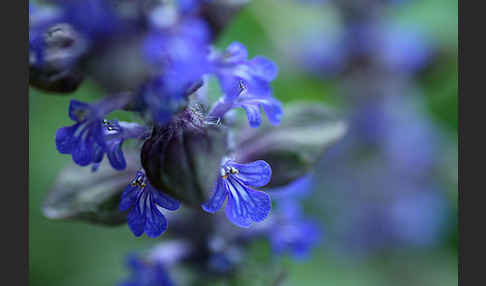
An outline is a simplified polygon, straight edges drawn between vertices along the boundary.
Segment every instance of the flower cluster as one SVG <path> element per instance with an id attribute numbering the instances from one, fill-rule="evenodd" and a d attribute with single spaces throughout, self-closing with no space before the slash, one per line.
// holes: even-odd
<path id="1" fill-rule="evenodd" d="M 245 1 L 174 0 L 168 1 L 95 0 L 73 0 L 69 1 L 52 1 L 50 6 L 30 6 L 30 85 L 36 88 L 63 95 L 75 91 L 84 80 L 89 80 L 107 95 L 93 102 L 70 101 L 68 115 L 72 123 L 57 130 L 55 141 L 57 150 L 72 157 L 73 165 L 64 169 L 44 205 L 44 215 L 54 219 L 77 219 L 109 225 L 126 223 L 134 236 L 156 238 L 167 230 L 170 222 L 170 233 L 164 236 L 164 241 L 143 257 L 131 257 L 129 265 L 133 273 L 122 285 L 173 285 L 166 268 L 187 263 L 214 275 L 233 273 L 241 263 L 248 243 L 262 238 L 269 241 L 275 254 L 287 253 L 304 258 L 319 241 L 320 231 L 315 223 L 304 216 L 295 193 L 308 189 L 306 177 L 324 149 L 344 135 L 347 125 L 326 108 L 315 104 L 288 105 L 289 117 L 283 115 L 283 105 L 273 94 L 272 83 L 278 76 L 278 67 L 272 60 L 260 55 L 251 58 L 243 43 L 233 42 L 224 49 L 218 49 L 212 44 L 231 14 Z M 208 92 L 211 79 L 218 83 L 221 93 L 217 99 Z M 113 117 L 114 111 L 126 116 L 132 121 L 119 120 Z M 298 191 L 283 191 L 282 187 Z M 234 116 L 239 110 L 242 116 Z"/>
<path id="2" fill-rule="evenodd" d="M 312 24 L 306 23 L 296 27 L 298 33 L 297 40 L 283 41 L 282 49 L 296 66 L 309 73 L 322 78 L 336 78 L 336 76 L 346 76 L 351 72 L 361 69 L 373 68 L 371 75 L 383 71 L 389 73 L 410 76 L 426 68 L 437 57 L 437 40 L 432 37 L 428 29 L 417 24 L 404 24 L 387 17 L 381 17 L 385 9 L 393 10 L 400 1 L 378 1 L 373 0 L 365 2 L 351 1 L 318 1 L 321 5 L 300 5 L 307 8 Z M 313 17 L 326 12 L 331 11 L 341 16 L 335 20 L 330 17 Z"/>
<path id="3" fill-rule="evenodd" d="M 106 1 L 96 0 L 80 1 L 55 1 L 55 8 L 31 7 L 31 52 L 35 59 L 31 66 L 41 75 L 45 70 L 63 75 L 77 69 L 86 77 L 90 77 L 110 92 L 109 96 L 93 104 L 72 100 L 69 106 L 69 116 L 75 124 L 58 129 L 55 140 L 58 151 L 63 154 L 70 154 L 77 165 L 84 166 L 90 165 L 95 172 L 106 155 L 113 169 L 124 170 L 127 164 L 122 147 L 125 140 L 134 139 L 142 142 L 150 138 L 166 146 L 171 138 L 158 138 L 159 134 L 150 131 L 170 126 L 183 117 L 186 125 L 193 126 L 196 116 L 186 116 L 196 105 L 207 111 L 198 113 L 198 130 L 191 130 L 189 136 L 207 132 L 214 122 L 224 122 L 225 114 L 235 108 L 245 109 L 250 127 L 256 127 L 262 124 L 261 108 L 265 111 L 271 124 L 279 125 L 283 113 L 282 104 L 272 96 L 271 82 L 276 78 L 278 72 L 277 65 L 262 55 L 249 59 L 247 51 L 243 44 L 235 42 L 222 52 L 212 47 L 210 26 L 199 14 L 206 1 L 169 1 L 158 3 L 154 1 L 149 8 L 141 6 L 143 1 Z M 211 213 L 217 211 L 228 197 L 226 213 L 231 223 L 246 228 L 253 222 L 260 222 L 268 216 L 271 208 L 270 196 L 253 188 L 265 186 L 270 180 L 272 171 L 269 164 L 263 161 L 243 163 L 225 159 L 216 169 L 209 171 L 215 174 L 213 196 L 206 202 L 201 202 L 202 208 Z M 124 192 L 120 205 L 120 211 L 129 211 L 127 219 L 131 230 L 137 237 L 145 232 L 149 237 L 156 237 L 167 229 L 167 221 L 162 213 L 161 209 L 174 210 L 179 208 L 180 195 L 168 195 L 173 190 L 154 179 L 156 170 L 141 168 Z M 217 78 L 221 86 L 222 98 L 211 106 L 194 96 L 209 75 Z M 135 123 L 107 119 L 108 114 L 119 109 L 131 110 L 138 115 L 143 123 Z M 123 55 L 135 58 L 130 67 L 123 67 L 119 62 Z M 74 53 L 66 46 L 84 43 Z M 221 150 L 224 155 L 231 156 L 236 150 Z M 55 28 L 64 27 L 63 34 L 56 36 Z M 107 65 L 111 76 L 100 74 L 100 70 L 106 70 Z M 165 154 L 150 154 L 148 161 Z M 197 154 L 178 154 L 182 156 L 200 156 Z M 60 40 L 66 41 L 66 45 L 57 45 Z M 132 9 L 130 13 L 123 13 L 124 9 Z M 217 128 L 222 129 L 227 128 L 220 124 Z M 150 163 L 143 161 L 144 168 Z M 216 139 L 208 138 L 210 143 Z M 182 147 L 187 143 L 179 142 Z"/>
<path id="4" fill-rule="evenodd" d="M 319 194 L 328 215 L 332 212 L 333 219 L 329 221 L 329 228 L 332 229 L 333 244 L 340 252 L 349 251 L 366 254 L 392 247 L 426 246 L 437 242 L 443 229 L 448 207 L 444 192 L 440 186 L 437 174 L 441 156 L 437 152 L 440 133 L 418 110 L 416 98 L 398 97 L 391 96 L 381 99 L 374 99 L 356 110 L 351 121 L 349 134 L 343 141 L 332 147 L 322 165 L 323 174 L 319 179 L 326 183 L 326 192 Z M 340 205 L 342 209 L 335 209 L 336 205 Z"/>

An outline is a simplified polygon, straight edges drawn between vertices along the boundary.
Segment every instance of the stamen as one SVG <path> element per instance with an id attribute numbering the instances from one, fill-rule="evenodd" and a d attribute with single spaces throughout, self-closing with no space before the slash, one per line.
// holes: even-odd
<path id="1" fill-rule="evenodd" d="M 239 81 L 240 93 L 240 95 L 245 91 L 247 90 L 247 86 L 246 85 L 243 81 Z"/>
<path id="2" fill-rule="evenodd" d="M 223 168 L 221 168 L 221 176 L 223 179 L 227 179 L 230 174 L 237 174 L 240 172 L 237 169 L 231 166 L 226 166 Z"/>
<path id="3" fill-rule="evenodd" d="M 230 167 L 229 172 L 232 174 L 238 174 L 239 172 L 236 168 L 232 167 Z"/>
<path id="4" fill-rule="evenodd" d="M 143 176 L 140 176 L 136 177 L 136 178 L 132 180 L 131 185 L 131 186 L 135 187 L 138 186 L 143 189 L 146 185 L 145 178 Z"/>

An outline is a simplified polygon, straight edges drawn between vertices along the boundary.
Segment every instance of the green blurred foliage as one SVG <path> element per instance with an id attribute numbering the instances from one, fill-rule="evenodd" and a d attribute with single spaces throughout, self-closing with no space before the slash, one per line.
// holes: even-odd
<path id="1" fill-rule="evenodd" d="M 42 201 L 61 168 L 71 160 L 70 156 L 62 155 L 55 150 L 54 138 L 58 127 L 71 124 L 67 114 L 68 103 L 71 98 L 90 101 L 100 96 L 100 91 L 88 81 L 72 96 L 60 96 L 44 94 L 34 89 L 30 89 L 29 102 L 29 256 L 30 284 L 42 286 L 113 285 L 128 274 L 123 264 L 126 254 L 148 247 L 156 242 L 145 237 L 135 238 L 126 226 L 112 228 L 73 222 L 50 221 L 41 214 Z M 374 285 L 425 285 L 457 285 L 457 232 L 453 229 L 449 241 L 444 247 L 411 253 L 392 253 L 366 260 L 346 261 L 326 253 L 323 248 L 318 249 L 309 261 L 301 262 L 285 259 L 287 282 L 283 285 Z M 416 23 L 428 28 L 430 33 L 439 39 L 443 51 L 442 60 L 426 71 L 420 79 L 428 105 L 428 110 L 436 122 L 441 126 L 453 145 L 457 145 L 457 1 L 423 0 L 404 4 L 399 10 L 390 12 L 389 16 L 400 21 Z M 262 2 L 254 0 L 250 7 L 242 12 L 218 41 L 216 46 L 223 48 L 233 41 L 240 41 L 246 45 L 251 57 L 260 54 L 267 56 L 279 64 L 280 59 L 267 32 L 263 29 L 254 12 Z M 299 100 L 320 101 L 335 105 L 341 101 L 334 95 L 334 88 L 331 84 L 284 68 L 274 83 L 275 96 L 285 102 Z M 268 246 L 259 244 L 253 254 L 264 255 L 253 259 L 260 264 L 267 259 Z M 457 205 L 456 187 L 452 187 L 451 204 Z M 110 117 L 124 119 L 129 115 L 119 111 Z M 457 217 L 451 217 L 450 224 L 457 225 Z"/>

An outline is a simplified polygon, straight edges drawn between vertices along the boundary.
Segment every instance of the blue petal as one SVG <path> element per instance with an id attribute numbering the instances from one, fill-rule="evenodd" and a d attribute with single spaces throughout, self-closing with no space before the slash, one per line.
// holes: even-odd
<path id="1" fill-rule="evenodd" d="M 238 104 L 235 106 L 240 106 L 246 110 L 248 118 L 251 127 L 257 127 L 261 124 L 260 106 L 262 106 L 271 124 L 276 125 L 280 124 L 281 119 L 283 114 L 283 110 L 280 102 L 274 98 L 270 96 L 241 96 L 238 100 Z"/>
<path id="2" fill-rule="evenodd" d="M 269 121 L 272 125 L 279 125 L 281 121 L 281 119 L 283 115 L 283 109 L 281 104 L 279 101 L 272 98 L 272 99 L 268 100 L 266 104 L 262 104 L 262 106 L 266 114 Z"/>
<path id="3" fill-rule="evenodd" d="M 223 101 L 228 104 L 229 104 L 233 105 L 235 101 L 240 95 L 242 91 L 242 83 L 245 87 L 247 85 L 245 80 L 243 78 L 236 76 L 230 75 L 232 76 L 220 76 L 219 79 L 221 87 L 224 93 Z"/>
<path id="4" fill-rule="evenodd" d="M 229 163 L 229 165 L 235 167 L 239 172 L 233 175 L 246 185 L 256 187 L 260 187 L 265 185 L 269 182 L 271 178 L 272 172 L 270 165 L 266 162 L 262 160 L 258 160 L 250 163 L 245 164 L 241 164 L 233 162 Z"/>
<path id="5" fill-rule="evenodd" d="M 249 124 L 252 128 L 256 128 L 260 126 L 261 122 L 260 106 L 258 105 L 254 105 L 246 104 L 241 106 L 246 112 Z"/>
<path id="6" fill-rule="evenodd" d="M 251 98 L 249 99 L 256 98 L 271 98 L 271 97 L 273 93 L 271 86 L 268 82 L 260 78 L 256 77 L 252 75 L 248 75 L 242 74 L 241 77 L 245 79 L 241 81 L 243 82 L 247 90 L 247 96 L 245 97 L 240 97 L 240 99 Z"/>
<path id="7" fill-rule="evenodd" d="M 152 202 L 150 202 L 151 206 L 149 208 L 147 205 L 146 213 L 145 232 L 147 236 L 153 238 L 157 237 L 164 232 L 167 228 L 168 224 L 166 219 L 155 204 Z"/>
<path id="8" fill-rule="evenodd" d="M 227 192 L 224 185 L 223 180 L 220 176 L 217 180 L 216 185 L 213 191 L 213 194 L 210 200 L 202 205 L 203 210 L 207 211 L 205 212 L 213 213 L 220 209 L 225 200 L 227 196 Z"/>
<path id="9" fill-rule="evenodd" d="M 152 190 L 152 194 L 154 202 L 160 206 L 164 208 L 172 211 L 176 210 L 180 207 L 180 203 L 178 200 L 174 199 L 163 193 L 157 190 L 153 189 Z"/>
<path id="10" fill-rule="evenodd" d="M 191 41 L 200 44 L 201 50 L 205 50 L 202 47 L 210 41 L 210 31 L 209 27 L 206 22 L 196 18 L 190 18 L 186 20 L 179 26 L 180 32 L 188 42 Z"/>
<path id="11" fill-rule="evenodd" d="M 277 254 L 287 251 L 291 252 L 294 258 L 301 258 L 299 259 L 307 258 L 312 247 L 314 247 L 319 241 L 321 235 L 318 226 L 314 222 L 306 220 L 298 220 L 296 221 L 291 221 L 287 224 L 283 224 L 276 226 L 270 237 L 272 248 Z"/>
<path id="12" fill-rule="evenodd" d="M 89 144 L 92 145 L 99 144 L 102 148 L 106 148 L 106 144 L 103 127 L 102 122 L 101 120 L 94 120 L 94 121 L 85 126 L 86 130 L 87 128 L 88 135 L 85 137 L 89 138 Z"/>
<path id="13" fill-rule="evenodd" d="M 251 221 L 257 222 L 262 221 L 267 217 L 271 209 L 271 201 L 269 195 L 261 191 L 256 191 L 249 188 L 237 179 L 229 177 L 226 181 L 226 185 L 230 193 L 229 203 L 226 209 L 227 217 L 238 226 L 247 227 L 251 224 Z"/>
<path id="14" fill-rule="evenodd" d="M 92 146 L 93 150 L 93 156 L 92 154 L 93 163 L 98 164 L 102 161 L 104 155 L 104 151 L 102 147 L 101 146 L 97 144 L 93 144 Z"/>
<path id="15" fill-rule="evenodd" d="M 156 205 L 153 199 L 154 195 L 150 185 L 147 185 L 146 188 L 138 192 L 134 191 L 137 195 L 137 199 L 134 200 L 133 194 L 128 193 L 130 186 L 126 190 L 122 201 L 125 200 L 120 207 L 126 207 L 132 203 L 136 204 L 128 216 L 128 223 L 131 230 L 135 236 L 139 236 L 146 232 L 147 236 L 153 238 L 158 236 L 166 230 L 168 225 L 166 219 L 159 209 L 160 207 Z"/>
<path id="16" fill-rule="evenodd" d="M 143 261 L 139 255 L 134 253 L 130 253 L 130 254 L 126 256 L 125 263 L 133 272 L 139 272 L 146 268 L 146 264 L 143 263 Z"/>
<path id="17" fill-rule="evenodd" d="M 116 142 L 109 142 L 108 146 L 107 155 L 107 156 L 112 167 L 117 170 L 122 170 L 126 168 L 126 163 L 121 147 L 123 140 L 119 139 L 117 140 L 111 140 Z"/>
<path id="18" fill-rule="evenodd" d="M 75 125 L 60 128 L 57 130 L 56 135 L 55 141 L 56 143 L 56 147 L 59 152 L 63 154 L 71 154 L 75 148 L 78 140 L 77 139 L 74 135 L 76 131 L 79 127 L 79 124 L 73 124 Z"/>
<path id="19" fill-rule="evenodd" d="M 121 200 L 119 206 L 120 211 L 125 211 L 129 209 L 134 206 L 135 206 L 138 193 L 137 190 L 139 189 L 136 187 L 131 186 L 133 185 L 128 185 L 123 194 L 122 195 Z"/>
<path id="20" fill-rule="evenodd" d="M 246 48 L 242 43 L 236 42 L 234 42 L 229 45 L 225 51 L 225 53 L 224 58 L 225 62 L 234 63 L 238 63 L 244 61 L 248 58 L 248 53 Z"/>
<path id="21" fill-rule="evenodd" d="M 238 226 L 246 228 L 250 226 L 252 222 L 250 218 L 248 216 L 242 215 L 241 215 L 239 210 L 236 204 L 234 199 L 230 196 L 227 203 L 225 212 L 228 219 L 233 223 Z"/>
<path id="22" fill-rule="evenodd" d="M 256 206 L 251 209 L 249 213 L 250 217 L 253 221 L 258 222 L 262 221 L 267 217 L 271 210 L 271 203 L 270 196 L 266 193 L 262 191 L 258 191 L 250 189 L 247 190 L 249 190 L 249 194 L 253 202 Z"/>
<path id="23" fill-rule="evenodd" d="M 69 109 L 69 113 L 68 111 L 69 116 L 72 120 L 77 122 L 81 122 L 85 120 L 87 115 L 91 110 L 91 106 L 89 104 L 85 103 L 75 100 L 71 100 L 70 102 Z"/>
<path id="24" fill-rule="evenodd" d="M 262 56 L 257 56 L 250 60 L 249 64 L 256 76 L 257 76 L 263 79 L 268 82 L 273 81 L 276 77 L 278 73 L 278 68 L 276 64 L 272 61 Z"/>
<path id="25" fill-rule="evenodd" d="M 241 92 L 240 81 L 244 81 L 238 77 L 230 76 L 219 76 L 219 80 L 222 90 L 224 94 L 214 105 L 209 113 L 209 117 L 215 119 L 223 117 L 225 113 L 232 109 Z"/>
<path id="26" fill-rule="evenodd" d="M 129 213 L 127 217 L 129 227 L 133 234 L 138 237 L 142 235 L 144 231 L 145 223 L 145 216 L 141 213 L 139 212 L 138 207 L 134 207 Z"/>
<path id="27" fill-rule="evenodd" d="M 93 150 L 90 147 L 85 141 L 81 140 L 80 139 L 78 143 L 75 147 L 72 153 L 72 157 L 74 162 L 79 165 L 81 166 L 85 166 L 91 163 L 92 161 Z"/>

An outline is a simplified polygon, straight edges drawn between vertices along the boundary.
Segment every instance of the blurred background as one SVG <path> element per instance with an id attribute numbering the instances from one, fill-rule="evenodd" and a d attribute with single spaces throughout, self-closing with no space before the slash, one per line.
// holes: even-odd
<path id="1" fill-rule="evenodd" d="M 324 154 L 314 173 L 312 192 L 304 201 L 306 214 L 319 222 L 322 232 L 320 243 L 307 259 L 283 258 L 289 271 L 286 285 L 457 285 L 457 279 L 457 48 L 458 2 L 450 0 L 384 0 L 378 1 L 254 0 L 238 15 L 215 45 L 222 49 L 235 40 L 246 44 L 251 56 L 264 55 L 276 62 L 279 67 L 279 76 L 273 83 L 274 95 L 284 103 L 304 100 L 324 103 L 338 110 L 349 122 L 348 134 Z M 135 238 L 126 226 L 110 228 L 82 223 L 50 221 L 41 214 L 42 201 L 58 173 L 72 158 L 58 154 L 54 142 L 55 132 L 59 127 L 71 124 L 66 110 L 71 98 L 88 101 L 98 97 L 100 91 L 91 82 L 86 82 L 73 96 L 52 96 L 31 88 L 29 108 L 29 254 L 31 285 L 114 285 L 127 275 L 123 260 L 127 254 L 153 245 L 153 241 L 144 237 Z M 263 251 L 268 251 L 268 244 L 256 245 Z"/>

